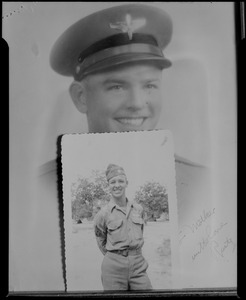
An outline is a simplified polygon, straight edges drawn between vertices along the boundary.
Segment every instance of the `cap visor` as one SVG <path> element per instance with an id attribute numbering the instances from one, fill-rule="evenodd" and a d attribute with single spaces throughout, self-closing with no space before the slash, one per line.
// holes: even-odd
<path id="1" fill-rule="evenodd" d="M 83 71 L 80 75 L 81 79 L 86 76 L 90 74 L 103 72 L 115 68 L 125 65 L 135 63 L 148 64 L 152 64 L 156 66 L 158 68 L 162 69 L 170 67 L 172 65 L 171 61 L 163 57 L 151 55 L 152 54 L 137 54 L 130 53 L 126 54 L 110 57 L 103 60 L 92 65 Z"/>

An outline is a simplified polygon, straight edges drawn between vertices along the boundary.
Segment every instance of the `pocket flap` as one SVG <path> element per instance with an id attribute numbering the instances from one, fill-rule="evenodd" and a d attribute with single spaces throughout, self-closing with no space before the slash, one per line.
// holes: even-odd
<path id="1" fill-rule="evenodd" d="M 133 223 L 141 225 L 145 223 L 144 222 L 142 218 L 137 216 L 132 216 L 132 218 L 131 218 Z"/>
<path id="2" fill-rule="evenodd" d="M 123 222 L 123 220 L 113 220 L 115 221 L 110 221 L 108 224 L 108 229 L 111 230 L 115 230 L 119 228 L 119 226 L 120 228 Z"/>

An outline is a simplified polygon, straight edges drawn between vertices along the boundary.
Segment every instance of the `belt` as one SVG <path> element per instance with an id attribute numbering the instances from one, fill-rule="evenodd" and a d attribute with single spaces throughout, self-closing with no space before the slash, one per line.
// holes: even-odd
<path id="1" fill-rule="evenodd" d="M 109 252 L 124 256 L 124 257 L 138 255 L 142 253 L 141 248 L 137 249 L 132 249 L 116 250 L 110 250 Z"/>

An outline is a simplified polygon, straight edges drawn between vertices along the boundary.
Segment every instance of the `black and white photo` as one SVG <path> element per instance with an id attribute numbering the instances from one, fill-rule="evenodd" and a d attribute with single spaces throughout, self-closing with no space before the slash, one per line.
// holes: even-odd
<path id="1" fill-rule="evenodd" d="M 103 138 L 102 148 L 108 133 L 121 137 L 123 132 L 132 133 L 145 132 L 150 140 L 157 130 L 167 130 L 172 134 L 173 144 L 177 206 L 178 246 L 171 249 L 171 257 L 178 255 L 178 269 L 172 264 L 170 270 L 175 279 L 165 281 L 162 276 L 151 278 L 155 272 L 163 273 L 162 264 L 154 271 L 156 262 L 151 262 L 147 271 L 154 289 L 179 288 L 189 289 L 224 288 L 236 289 L 237 283 L 237 208 L 236 204 L 237 188 L 236 152 L 237 148 L 237 101 L 235 3 L 229 2 L 143 2 L 4 2 L 2 16 L 2 35 L 9 47 L 9 115 L 10 119 L 9 142 L 9 179 L 9 292 L 65 292 L 69 290 L 103 290 L 99 279 L 95 285 L 92 279 L 87 286 L 77 286 L 75 268 L 68 267 L 66 254 L 70 251 L 66 239 L 68 217 L 64 215 L 64 206 L 67 202 L 63 193 L 62 138 L 70 134 L 94 134 Z M 79 210 L 80 202 L 73 201 L 71 237 L 84 237 L 87 231 L 90 242 L 95 242 L 91 226 L 95 212 L 95 203 L 89 207 L 88 215 Z M 80 178 L 74 178 L 73 189 L 86 180 L 90 186 L 95 185 L 95 180 L 102 179 L 102 174 L 109 164 L 116 164 L 127 172 L 128 185 L 125 193 L 134 199 L 132 175 L 124 161 L 106 159 L 102 165 L 92 168 Z M 173 223 L 159 221 L 171 216 L 159 212 L 151 215 L 143 233 L 148 237 L 152 226 Z M 155 258 L 151 251 L 143 251 L 147 261 Z M 128 144 L 129 157 L 136 156 L 135 148 Z M 149 155 L 153 164 L 157 164 L 157 157 Z M 100 251 L 96 258 L 100 267 Z M 167 225 L 167 236 L 172 236 Z M 145 247 L 151 239 L 146 238 Z M 134 193 L 141 194 L 137 187 Z M 138 165 L 136 173 L 142 170 Z M 78 197 L 76 190 L 72 197 Z M 81 247 L 79 238 L 77 248 Z M 163 252 L 159 249 L 159 258 Z"/>
<path id="2" fill-rule="evenodd" d="M 107 291 L 138 290 L 146 291 L 157 290 L 168 290 L 177 285 L 178 255 L 178 226 L 173 144 L 170 131 L 160 131 L 94 134 L 80 134 L 64 135 L 62 139 L 62 168 L 63 176 L 66 270 L 68 291 L 101 290 Z"/>

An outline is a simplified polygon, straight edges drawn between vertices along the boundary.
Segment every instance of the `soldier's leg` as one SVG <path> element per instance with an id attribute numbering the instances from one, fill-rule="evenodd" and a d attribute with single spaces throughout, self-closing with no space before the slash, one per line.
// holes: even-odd
<path id="1" fill-rule="evenodd" d="M 102 271 L 102 282 L 104 290 L 128 290 L 128 283 L 129 265 L 128 260 L 127 258 L 120 255 L 108 252 L 107 252 L 103 260 L 101 269 Z"/>
<path id="2" fill-rule="evenodd" d="M 129 256 L 130 266 L 130 271 L 129 282 L 130 290 L 151 290 L 152 286 L 149 278 L 146 272 L 147 268 L 148 268 L 148 264 L 144 257 L 142 255 L 138 255 L 136 256 Z"/>

